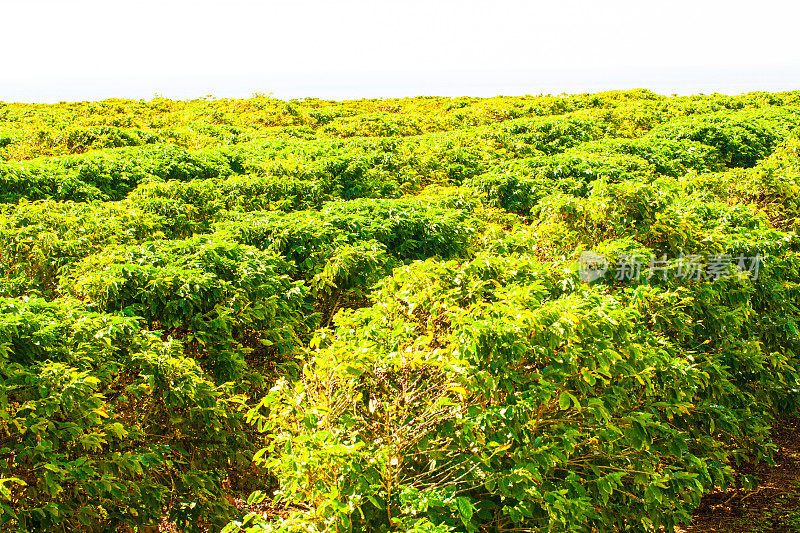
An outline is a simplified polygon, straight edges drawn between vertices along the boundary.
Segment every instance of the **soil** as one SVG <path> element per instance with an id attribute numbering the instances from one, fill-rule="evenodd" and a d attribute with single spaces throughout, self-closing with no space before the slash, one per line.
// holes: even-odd
<path id="1" fill-rule="evenodd" d="M 709 494 L 703 498 L 690 526 L 679 531 L 683 533 L 800 533 L 800 418 L 794 418 L 783 422 L 773 429 L 773 440 L 777 447 L 773 458 L 776 465 L 746 463 L 737 468 L 740 473 L 756 475 L 760 484 L 757 489 L 747 491 L 731 489 Z"/>

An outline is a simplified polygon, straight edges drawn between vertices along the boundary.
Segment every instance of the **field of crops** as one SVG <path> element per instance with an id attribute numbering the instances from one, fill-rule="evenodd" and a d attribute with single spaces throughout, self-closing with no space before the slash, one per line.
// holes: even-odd
<path id="1" fill-rule="evenodd" d="M 641 90 L 568 96 L 282 102 L 261 94 L 246 100 L 118 100 L 50 105 L 0 104 L 0 531 L 170 531 L 371 532 L 651 531 L 687 523 L 703 495 L 725 486 L 753 487 L 759 480 L 734 471 L 739 461 L 771 457 L 770 428 L 799 411 L 800 381 L 800 92 L 670 97 Z"/>

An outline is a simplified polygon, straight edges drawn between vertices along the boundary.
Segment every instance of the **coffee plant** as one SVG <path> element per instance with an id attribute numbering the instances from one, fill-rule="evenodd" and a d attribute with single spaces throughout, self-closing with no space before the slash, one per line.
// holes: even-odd
<path id="1" fill-rule="evenodd" d="M 800 92 L 672 97 L 638 90 L 559 96 L 382 99 L 341 102 L 269 98 L 79 102 L 51 105 L 0 103 L 0 531 L 365 532 L 551 532 L 672 531 L 690 521 L 703 496 L 713 491 L 757 486 L 759 479 L 736 470 L 741 461 L 771 461 L 773 427 L 798 414 L 800 388 Z"/>

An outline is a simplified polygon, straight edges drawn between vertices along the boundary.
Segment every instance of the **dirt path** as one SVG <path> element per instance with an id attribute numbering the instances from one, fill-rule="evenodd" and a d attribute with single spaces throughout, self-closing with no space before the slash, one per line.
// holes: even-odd
<path id="1" fill-rule="evenodd" d="M 744 473 L 757 475 L 759 482 L 759 489 L 752 491 L 736 491 L 732 489 L 726 492 L 714 493 L 704 497 L 690 527 L 680 531 L 687 533 L 705 533 L 709 532 L 730 533 L 800 533 L 800 418 L 795 418 L 773 429 L 773 439 L 778 448 L 774 456 L 776 466 L 744 464 L 739 470 Z"/>

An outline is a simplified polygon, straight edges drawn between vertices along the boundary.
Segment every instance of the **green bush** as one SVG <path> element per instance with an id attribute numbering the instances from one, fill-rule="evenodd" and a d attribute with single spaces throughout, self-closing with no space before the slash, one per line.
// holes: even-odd
<path id="1" fill-rule="evenodd" d="M 695 141 L 685 140 L 674 141 L 669 139 L 654 138 L 632 139 L 615 139 L 611 138 L 583 144 L 579 149 L 584 153 L 593 153 L 605 155 L 620 154 L 635 156 L 639 157 L 654 165 L 656 173 L 669 176 L 678 177 L 690 170 L 705 172 L 723 169 L 720 152 L 716 149 Z"/>
<path id="2" fill-rule="evenodd" d="M 160 330 L 184 342 L 188 355 L 197 357 L 217 380 L 226 381 L 241 379 L 246 367 L 246 357 L 254 351 L 269 348 L 268 353 L 277 358 L 291 354 L 310 325 L 304 313 L 306 288 L 303 282 L 291 279 L 292 266 L 277 255 L 213 236 L 197 236 L 183 241 L 154 241 L 132 246 L 112 246 L 82 261 L 62 281 L 63 290 L 93 302 L 99 310 L 129 316 L 141 317 L 149 330 Z"/>
<path id="3" fill-rule="evenodd" d="M 552 156 L 523 159 L 503 168 L 476 177 L 463 183 L 482 193 L 487 204 L 521 215 L 529 215 L 543 198 L 558 192 L 580 197 L 589 196 L 593 181 L 600 180 L 604 182 L 646 182 L 655 179 L 654 167 L 643 158 L 634 155 L 585 153 L 571 150 L 562 154 Z"/>
<path id="4" fill-rule="evenodd" d="M 0 527 L 21 531 L 218 530 L 412 532 L 535 531 L 669 531 L 688 521 L 704 494 L 755 483 L 735 465 L 769 458 L 771 428 L 800 409 L 800 241 L 799 92 L 672 97 L 636 90 L 574 95 L 479 98 L 428 97 L 337 102 L 314 99 L 283 101 L 272 98 L 78 102 L 53 105 L 0 103 Z M 720 261 L 720 276 L 679 277 L 676 260 L 660 275 L 648 276 L 648 263 L 664 256 L 706 268 Z M 581 282 L 579 261 L 588 250 L 604 256 L 609 267 L 592 282 Z M 618 271 L 633 254 L 642 262 L 642 277 L 626 280 Z M 742 261 L 760 258 L 758 277 Z"/>
<path id="5" fill-rule="evenodd" d="M 568 149 L 589 141 L 595 140 L 601 137 L 603 133 L 598 124 L 587 120 L 570 118 L 554 117 L 556 118 L 522 119 L 511 120 L 502 124 L 500 130 L 501 140 L 504 133 L 514 139 L 518 139 L 536 151 L 549 155 L 563 152 Z"/>
<path id="6" fill-rule="evenodd" d="M 407 261 L 435 256 L 450 257 L 466 254 L 473 236 L 479 228 L 480 223 L 463 211 L 424 203 L 414 199 L 360 199 L 346 202 L 331 202 L 324 205 L 320 211 L 264 212 L 233 216 L 217 226 L 218 231 L 226 232 L 245 244 L 282 253 L 303 271 L 316 273 L 330 252 L 343 243 L 355 244 L 364 241 L 376 240 L 386 246 L 388 252 L 400 260 Z"/>
<path id="7" fill-rule="evenodd" d="M 406 527 L 420 518 L 456 530 L 478 531 L 482 524 L 495 523 L 505 528 L 568 531 L 616 528 L 643 531 L 687 521 L 704 490 L 733 481 L 727 460 L 738 454 L 730 443 L 765 454 L 769 404 L 761 387 L 778 389 L 781 366 L 752 344 L 735 367 L 729 358 L 738 351 L 704 349 L 691 360 L 682 355 L 688 337 L 675 336 L 674 329 L 704 306 L 684 290 L 642 286 L 614 294 L 580 285 L 576 278 L 558 278 L 527 257 L 486 256 L 469 263 L 427 261 L 397 272 L 373 298 L 374 307 L 338 315 L 333 337 L 322 336 L 299 382 L 281 382 L 248 416 L 268 428 L 268 445 L 259 455 L 280 481 L 278 500 L 310 507 L 280 527 L 369 531 Z M 741 348 L 748 344 L 735 338 L 744 323 L 735 315 L 716 314 L 720 319 L 716 335 Z M 762 376 L 758 387 L 743 380 L 757 370 Z M 643 327 L 659 316 L 658 328 Z"/>
<path id="8" fill-rule="evenodd" d="M 142 330 L 135 319 L 89 311 L 80 303 L 68 300 L 49 303 L 42 300 L 0 299 L 0 423 L 2 427 L 0 473 L 0 527 L 21 531 L 63 530 L 112 531 L 121 524 L 150 526 L 159 523 L 164 512 L 188 531 L 203 531 L 203 524 L 223 524 L 232 511 L 223 488 L 227 468 L 242 469 L 247 465 L 248 444 L 233 398 L 222 388 L 212 384 L 193 360 L 183 357 L 179 342 L 160 340 L 158 336 Z"/>
<path id="9" fill-rule="evenodd" d="M 695 115 L 678 119 L 656 127 L 648 134 L 654 137 L 676 140 L 686 139 L 702 143 L 719 149 L 728 167 L 751 167 L 772 152 L 781 136 L 779 130 L 786 127 L 786 122 L 790 120 L 797 126 L 797 119 L 793 116 L 788 119 L 774 118 L 762 113 L 744 111 L 739 113 L 714 113 L 706 115 Z"/>
<path id="10" fill-rule="evenodd" d="M 0 209 L 0 275 L 8 280 L 23 278 L 29 281 L 27 294 L 52 296 L 59 283 L 62 271 L 71 265 L 111 244 L 127 244 L 164 236 L 170 233 L 171 220 L 145 212 L 125 203 L 84 203 L 41 201 L 32 203 L 21 203 L 14 208 Z"/>

